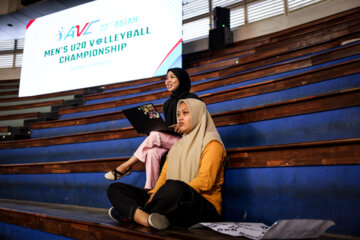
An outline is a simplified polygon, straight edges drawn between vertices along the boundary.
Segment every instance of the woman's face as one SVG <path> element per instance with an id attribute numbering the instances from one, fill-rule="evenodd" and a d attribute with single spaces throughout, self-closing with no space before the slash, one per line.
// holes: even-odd
<path id="1" fill-rule="evenodd" d="M 167 74 L 165 82 L 165 84 L 169 92 L 170 91 L 172 92 L 179 88 L 180 83 L 178 79 L 174 73 L 170 71 Z"/>
<path id="2" fill-rule="evenodd" d="M 191 114 L 189 109 L 186 103 L 182 102 L 179 106 L 177 113 L 179 128 L 181 132 L 186 134 L 190 132 L 191 128 Z"/>

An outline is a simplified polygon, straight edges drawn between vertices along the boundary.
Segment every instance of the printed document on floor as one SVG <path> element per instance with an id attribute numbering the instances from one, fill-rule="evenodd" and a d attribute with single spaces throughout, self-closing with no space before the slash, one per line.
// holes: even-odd
<path id="1" fill-rule="evenodd" d="M 203 223 L 199 223 L 189 228 L 192 229 L 207 227 L 215 231 L 233 236 L 241 236 L 256 240 L 263 239 L 294 239 L 317 238 L 327 230 L 327 229 L 336 224 L 332 221 L 328 220 L 304 219 L 294 219 L 290 220 L 282 220 L 276 221 L 273 225 L 269 226 L 262 223 L 242 222 L 221 222 Z"/>

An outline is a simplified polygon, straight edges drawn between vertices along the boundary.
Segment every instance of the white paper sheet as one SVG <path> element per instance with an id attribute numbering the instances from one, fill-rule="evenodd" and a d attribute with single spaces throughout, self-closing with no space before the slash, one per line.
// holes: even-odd
<path id="1" fill-rule="evenodd" d="M 238 222 L 224 222 L 202 223 L 198 223 L 190 228 L 198 228 L 207 227 L 215 231 L 225 234 L 233 236 L 241 236 L 256 240 L 263 239 L 293 239 L 316 238 L 323 234 L 327 229 L 335 224 L 333 221 L 327 220 L 303 219 L 295 219 L 291 220 L 280 220 L 276 222 L 270 227 L 262 223 Z"/>

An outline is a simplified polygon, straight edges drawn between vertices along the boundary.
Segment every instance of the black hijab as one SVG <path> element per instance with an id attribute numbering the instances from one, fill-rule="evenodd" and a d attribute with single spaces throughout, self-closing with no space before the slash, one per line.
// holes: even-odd
<path id="1" fill-rule="evenodd" d="M 172 68 L 167 70 L 170 71 L 178 78 L 179 82 L 179 87 L 171 94 L 169 99 L 164 103 L 163 107 L 163 111 L 166 125 L 169 126 L 175 124 L 176 124 L 177 120 L 176 116 L 177 102 L 181 99 L 192 98 L 199 99 L 199 97 L 198 96 L 194 94 L 189 92 L 191 87 L 191 82 L 189 76 L 187 72 L 181 68 Z"/>

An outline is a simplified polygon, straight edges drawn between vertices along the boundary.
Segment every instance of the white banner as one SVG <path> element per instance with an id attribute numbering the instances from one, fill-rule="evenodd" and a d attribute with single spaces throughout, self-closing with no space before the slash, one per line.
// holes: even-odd
<path id="1" fill-rule="evenodd" d="M 28 23 L 26 32 L 21 74 L 19 96 L 22 97 L 68 90 L 101 85 L 118 82 L 164 75 L 169 67 L 182 67 L 182 0 L 130 0 L 126 1 L 112 0 L 98 0 L 33 20 Z"/>

